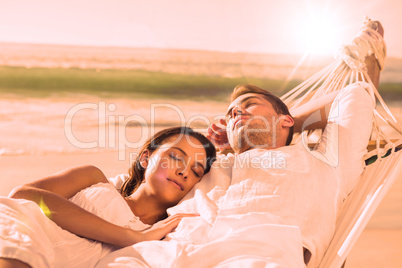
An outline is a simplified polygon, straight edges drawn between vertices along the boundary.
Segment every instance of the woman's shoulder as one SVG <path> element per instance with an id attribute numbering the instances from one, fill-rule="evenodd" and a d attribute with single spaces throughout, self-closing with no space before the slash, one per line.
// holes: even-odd
<path id="1" fill-rule="evenodd" d="M 119 192 L 123 184 L 129 177 L 129 175 L 127 174 L 120 174 L 114 177 L 110 178 L 107 179 L 111 185 L 113 185 Z"/>
<path id="2" fill-rule="evenodd" d="M 117 189 L 111 184 L 103 182 L 99 182 L 88 187 L 76 193 L 70 200 L 78 205 L 83 205 L 88 202 L 95 204 L 100 203 L 104 203 L 116 198 L 119 197 L 124 201 Z"/>
<path id="3" fill-rule="evenodd" d="M 127 224 L 134 216 L 134 215 L 124 199 L 118 191 L 112 184 L 108 183 L 100 182 L 84 189 L 79 192 L 69 200 L 74 203 L 92 213 L 106 220 L 118 225 L 122 226 Z"/>

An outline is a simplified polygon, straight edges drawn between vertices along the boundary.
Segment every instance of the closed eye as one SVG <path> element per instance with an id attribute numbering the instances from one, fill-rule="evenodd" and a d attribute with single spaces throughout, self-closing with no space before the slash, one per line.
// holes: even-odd
<path id="1" fill-rule="evenodd" d="M 250 103 L 246 103 L 245 106 L 245 108 L 247 108 L 253 105 L 257 105 L 259 103 L 251 102 Z"/>
<path id="2" fill-rule="evenodd" d="M 197 178 L 201 178 L 202 176 L 199 175 L 196 171 L 192 170 L 195 175 Z"/>
<path id="3" fill-rule="evenodd" d="M 171 153 L 170 156 L 172 159 L 177 160 L 182 160 L 181 157 L 177 156 L 173 153 Z"/>

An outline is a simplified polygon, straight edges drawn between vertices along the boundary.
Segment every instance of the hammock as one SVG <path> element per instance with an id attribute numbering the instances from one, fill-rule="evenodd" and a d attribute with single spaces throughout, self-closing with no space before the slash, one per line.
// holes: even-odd
<path id="1" fill-rule="evenodd" d="M 383 108 L 385 115 L 376 108 L 374 112 L 373 123 L 372 142 L 374 149 L 368 147 L 369 151 L 365 157 L 366 167 L 357 185 L 345 200 L 338 214 L 334 236 L 320 265 L 324 268 L 337 268 L 341 267 L 350 251 L 380 203 L 391 187 L 401 170 L 402 164 L 402 130 L 380 95 L 369 76 L 365 64 L 365 56 L 374 54 L 382 71 L 387 48 L 382 37 L 377 31 L 378 23 L 368 19 L 351 45 L 343 46 L 336 61 L 308 79 L 298 86 L 281 97 L 284 102 L 292 110 L 323 96 L 339 90 L 354 82 L 363 81 L 371 84 L 373 100 L 377 100 Z M 392 140 L 384 134 L 379 124 L 380 120 L 392 128 L 399 134 L 399 139 Z M 313 137 L 318 132 L 306 132 L 301 135 L 295 135 L 294 140 L 306 137 Z"/>

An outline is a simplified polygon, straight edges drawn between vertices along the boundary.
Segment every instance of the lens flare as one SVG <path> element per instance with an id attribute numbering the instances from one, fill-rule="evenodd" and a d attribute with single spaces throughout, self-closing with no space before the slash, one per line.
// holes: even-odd
<path id="1" fill-rule="evenodd" d="M 296 25 L 298 38 L 300 41 L 300 45 L 305 53 L 312 54 L 321 54 L 334 55 L 340 47 L 342 38 L 341 33 L 341 28 L 340 23 L 342 20 L 337 16 L 335 12 L 331 13 L 329 8 L 322 8 L 324 9 L 310 7 L 308 12 L 304 12 L 302 16 L 299 17 Z"/>
<path id="2" fill-rule="evenodd" d="M 39 206 L 43 213 L 45 215 L 49 218 L 50 218 L 52 213 L 50 209 L 48 207 L 43 200 L 43 199 L 42 197 L 39 203 Z"/>

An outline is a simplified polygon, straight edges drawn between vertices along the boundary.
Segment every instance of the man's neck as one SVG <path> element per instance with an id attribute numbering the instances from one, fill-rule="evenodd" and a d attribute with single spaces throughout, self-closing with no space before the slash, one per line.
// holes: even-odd
<path id="1" fill-rule="evenodd" d="M 269 145 L 265 145 L 263 146 L 259 146 L 251 147 L 251 146 L 247 148 L 241 149 L 237 151 L 235 149 L 236 154 L 240 154 L 250 150 L 256 149 L 271 150 L 286 146 L 286 145 L 275 146 Z"/>

